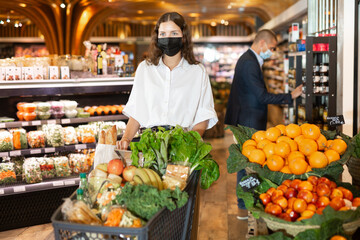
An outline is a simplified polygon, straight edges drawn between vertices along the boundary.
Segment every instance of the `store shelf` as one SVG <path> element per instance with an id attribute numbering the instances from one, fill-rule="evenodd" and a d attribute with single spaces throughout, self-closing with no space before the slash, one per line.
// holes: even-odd
<path id="1" fill-rule="evenodd" d="M 28 149 L 16 150 L 5 152 L 0 152 L 0 157 L 6 157 L 11 156 L 9 157 L 21 156 L 25 156 L 41 154 L 45 154 L 57 152 L 71 151 L 92 148 L 96 148 L 96 143 L 88 143 L 86 144 L 80 144 L 70 145 L 58 147 L 54 147 L 38 148 Z"/>
<path id="2" fill-rule="evenodd" d="M 113 78 L 86 78 L 80 79 L 58 80 L 27 81 L 1 81 L 0 88 L 0 96 L 10 97 L 11 96 L 22 96 L 27 95 L 31 96 L 36 95 L 54 95 L 58 94 L 62 95 L 69 94 L 79 94 L 79 89 L 81 86 L 81 93 L 98 93 L 120 91 L 130 91 L 132 87 L 134 78 L 132 77 L 126 77 L 122 78 L 117 77 Z"/>
<path id="3" fill-rule="evenodd" d="M 268 75 L 269 76 L 265 76 L 268 78 L 280 81 L 284 81 L 285 79 L 285 77 L 278 76 Z"/>
<path id="4" fill-rule="evenodd" d="M 329 51 L 313 51 L 314 54 L 320 54 L 329 53 Z"/>
<path id="5" fill-rule="evenodd" d="M 304 51 L 300 52 L 290 52 L 289 51 L 288 56 L 305 56 L 306 54 L 306 52 Z"/>
<path id="6" fill-rule="evenodd" d="M 57 188 L 67 187 L 71 186 L 75 186 L 79 185 L 79 177 L 68 177 L 70 178 L 52 179 L 47 179 L 42 181 L 44 182 L 33 184 L 27 184 L 21 183 L 20 185 L 16 185 L 4 187 L 0 187 L 0 197 L 8 195 L 27 193 L 32 192 L 46 190 Z"/>
<path id="7" fill-rule="evenodd" d="M 109 121 L 120 120 L 124 120 L 128 119 L 128 117 L 124 115 L 120 114 L 122 115 L 115 115 L 97 116 L 86 118 L 75 118 L 55 119 L 42 120 L 28 121 L 18 121 L 12 122 L 0 123 L 0 129 L 3 128 L 28 127 L 26 126 L 38 126 L 46 124 L 69 124 L 82 123 L 86 123 L 96 121 Z"/>

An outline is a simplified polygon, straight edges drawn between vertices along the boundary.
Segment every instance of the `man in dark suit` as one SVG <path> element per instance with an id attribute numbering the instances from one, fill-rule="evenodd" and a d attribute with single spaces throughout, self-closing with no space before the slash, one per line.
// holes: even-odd
<path id="1" fill-rule="evenodd" d="M 277 39 L 275 34 L 273 31 L 264 29 L 258 32 L 250 49 L 243 54 L 239 59 L 236 65 L 235 72 L 231 88 L 225 119 L 225 124 L 238 126 L 237 124 L 265 131 L 267 122 L 267 104 L 291 104 L 293 99 L 301 95 L 302 89 L 302 85 L 298 86 L 291 94 L 273 94 L 268 92 L 263 78 L 263 74 L 261 68 L 264 60 L 271 57 L 272 53 L 275 49 L 277 44 Z M 246 209 L 243 200 L 238 198 L 239 215 L 238 219 L 246 219 L 247 211 L 241 211 L 241 209 Z M 237 173 L 237 184 L 245 175 L 245 170 L 242 170 Z"/>

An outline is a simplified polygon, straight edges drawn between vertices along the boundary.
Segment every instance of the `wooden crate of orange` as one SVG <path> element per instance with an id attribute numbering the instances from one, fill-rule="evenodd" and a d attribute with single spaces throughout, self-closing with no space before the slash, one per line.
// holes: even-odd
<path id="1" fill-rule="evenodd" d="M 335 138 L 335 132 L 326 131 L 322 131 L 315 125 L 306 123 L 300 126 L 295 124 L 283 125 L 279 125 L 269 128 L 265 131 L 257 131 L 253 129 L 242 126 L 237 127 L 231 126 L 229 127 L 233 132 L 239 144 L 229 148 L 230 155 L 228 161 L 228 172 L 234 172 L 246 167 L 264 176 L 268 176 L 267 172 L 275 172 L 284 173 L 281 175 L 274 175 L 274 177 L 281 176 L 281 180 L 298 177 L 303 179 L 310 175 L 315 175 L 319 176 L 328 175 L 335 177 L 334 174 L 338 176 L 343 170 L 342 166 L 349 158 L 353 149 L 350 143 L 350 138 L 344 135 L 340 138 Z M 281 184 L 276 179 L 268 178 L 276 183 Z M 240 167 L 234 167 L 238 161 Z M 249 164 L 244 164 L 245 159 Z M 239 154 L 246 157 L 239 157 Z M 261 167 L 262 171 L 258 172 Z"/>

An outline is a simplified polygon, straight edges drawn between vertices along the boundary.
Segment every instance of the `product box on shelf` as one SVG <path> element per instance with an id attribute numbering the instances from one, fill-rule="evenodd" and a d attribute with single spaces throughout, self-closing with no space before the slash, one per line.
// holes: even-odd
<path id="1" fill-rule="evenodd" d="M 22 80 L 22 71 L 21 67 L 15 67 L 14 70 L 14 74 L 15 78 L 13 79 L 18 80 Z"/>
<path id="2" fill-rule="evenodd" d="M 23 80 L 33 80 L 34 78 L 34 67 L 24 67 L 22 68 Z"/>
<path id="3" fill-rule="evenodd" d="M 5 81 L 6 79 L 6 68 L 4 67 L 0 67 L 0 81 Z"/>
<path id="4" fill-rule="evenodd" d="M 61 79 L 70 79 L 70 71 L 68 66 L 62 66 L 60 67 L 61 71 Z"/>
<path id="5" fill-rule="evenodd" d="M 6 81 L 11 81 L 15 80 L 15 67 L 6 67 Z"/>
<path id="6" fill-rule="evenodd" d="M 39 66 L 35 66 L 34 69 L 34 79 L 39 80 L 43 80 L 43 67 Z"/>
<path id="7" fill-rule="evenodd" d="M 49 66 L 49 79 L 59 79 L 59 70 L 57 66 Z"/>

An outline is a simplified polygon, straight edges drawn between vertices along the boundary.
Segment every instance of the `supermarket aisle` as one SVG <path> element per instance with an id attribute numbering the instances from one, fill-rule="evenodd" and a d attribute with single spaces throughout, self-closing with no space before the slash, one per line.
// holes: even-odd
<path id="1" fill-rule="evenodd" d="M 198 240 L 213 240 L 217 239 L 226 240 L 240 240 L 244 239 L 247 232 L 247 221 L 240 221 L 236 219 L 237 213 L 237 204 L 235 194 L 236 174 L 228 174 L 226 167 L 226 160 L 228 156 L 228 148 L 233 142 L 233 140 L 231 132 L 227 131 L 224 138 L 210 139 L 205 139 L 212 144 L 213 148 L 211 153 L 214 159 L 219 163 L 220 169 L 220 178 L 213 186 L 206 190 L 200 190 L 200 210 L 198 234 Z M 52 224 L 44 224 L 41 225 L 2 232 L 0 232 L 0 239 L 7 240 L 53 240 L 54 238 Z"/>
<path id="2" fill-rule="evenodd" d="M 236 218 L 237 214 L 237 202 L 235 190 L 236 182 L 236 174 L 231 174 L 227 173 L 226 162 L 229 154 L 228 152 L 228 148 L 233 142 L 232 132 L 226 130 L 224 138 L 212 139 L 205 139 L 212 144 L 213 148 L 211 153 L 213 157 L 218 163 L 220 167 L 220 179 L 212 186 L 209 189 L 200 191 L 200 212 L 198 238 L 200 240 L 213 240 L 217 239 L 228 240 L 239 240 L 246 239 L 245 236 L 248 230 L 247 221 L 241 221 Z"/>

